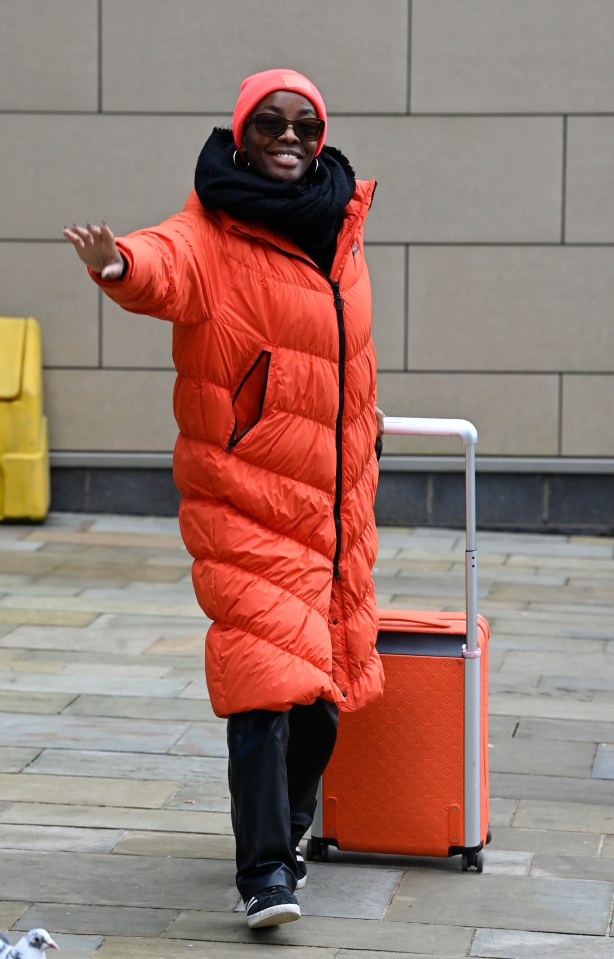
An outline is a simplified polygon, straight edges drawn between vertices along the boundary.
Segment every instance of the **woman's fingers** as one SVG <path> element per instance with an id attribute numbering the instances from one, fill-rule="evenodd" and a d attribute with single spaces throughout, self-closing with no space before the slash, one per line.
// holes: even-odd
<path id="1" fill-rule="evenodd" d="M 102 220 L 100 225 L 89 223 L 84 227 L 74 223 L 69 227 L 64 227 L 63 236 L 72 243 L 77 253 L 84 263 L 96 272 L 100 273 L 104 279 L 114 279 L 120 276 L 123 271 L 123 261 L 115 243 L 114 235 L 106 223 Z"/>
<path id="2" fill-rule="evenodd" d="M 64 237 L 72 243 L 77 248 L 83 247 L 83 242 L 79 236 L 74 231 L 67 227 L 63 227 L 63 233 Z"/>

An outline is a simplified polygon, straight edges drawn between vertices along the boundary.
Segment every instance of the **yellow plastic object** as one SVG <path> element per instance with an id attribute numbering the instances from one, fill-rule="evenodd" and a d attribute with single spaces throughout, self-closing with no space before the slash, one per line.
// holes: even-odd
<path id="1" fill-rule="evenodd" d="M 22 519 L 43 520 L 49 510 L 50 494 L 47 422 L 43 412 L 42 385 L 42 357 L 40 327 L 34 318 L 0 317 L 0 519 Z"/>

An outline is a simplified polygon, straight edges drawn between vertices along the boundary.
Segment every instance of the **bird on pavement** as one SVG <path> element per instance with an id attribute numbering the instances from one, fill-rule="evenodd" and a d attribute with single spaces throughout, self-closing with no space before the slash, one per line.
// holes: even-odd
<path id="1" fill-rule="evenodd" d="M 37 928 L 29 931 L 12 947 L 4 935 L 0 934 L 0 959 L 46 959 L 45 949 L 60 949 L 45 929 Z"/>

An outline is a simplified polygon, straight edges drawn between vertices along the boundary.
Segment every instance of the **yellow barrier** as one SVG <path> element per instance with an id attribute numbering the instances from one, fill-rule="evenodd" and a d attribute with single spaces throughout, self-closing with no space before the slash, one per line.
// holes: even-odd
<path id="1" fill-rule="evenodd" d="M 48 512 L 50 495 L 47 429 L 47 421 L 43 413 L 42 386 L 42 357 L 40 327 L 34 318 L 0 317 L 0 519 L 23 519 L 42 520 Z"/>

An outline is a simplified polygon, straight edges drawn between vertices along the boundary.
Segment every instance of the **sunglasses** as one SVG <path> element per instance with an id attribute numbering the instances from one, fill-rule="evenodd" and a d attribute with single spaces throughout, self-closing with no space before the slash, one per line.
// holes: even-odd
<path id="1" fill-rule="evenodd" d="M 317 118 L 306 118 L 291 120 L 287 120 L 283 117 L 272 113 L 260 113 L 251 119 L 246 121 L 245 126 L 251 123 L 255 125 L 257 132 L 266 137 L 276 138 L 284 134 L 288 126 L 292 126 L 294 133 L 300 140 L 309 141 L 317 141 L 323 133 L 325 125 L 324 120 Z"/>

